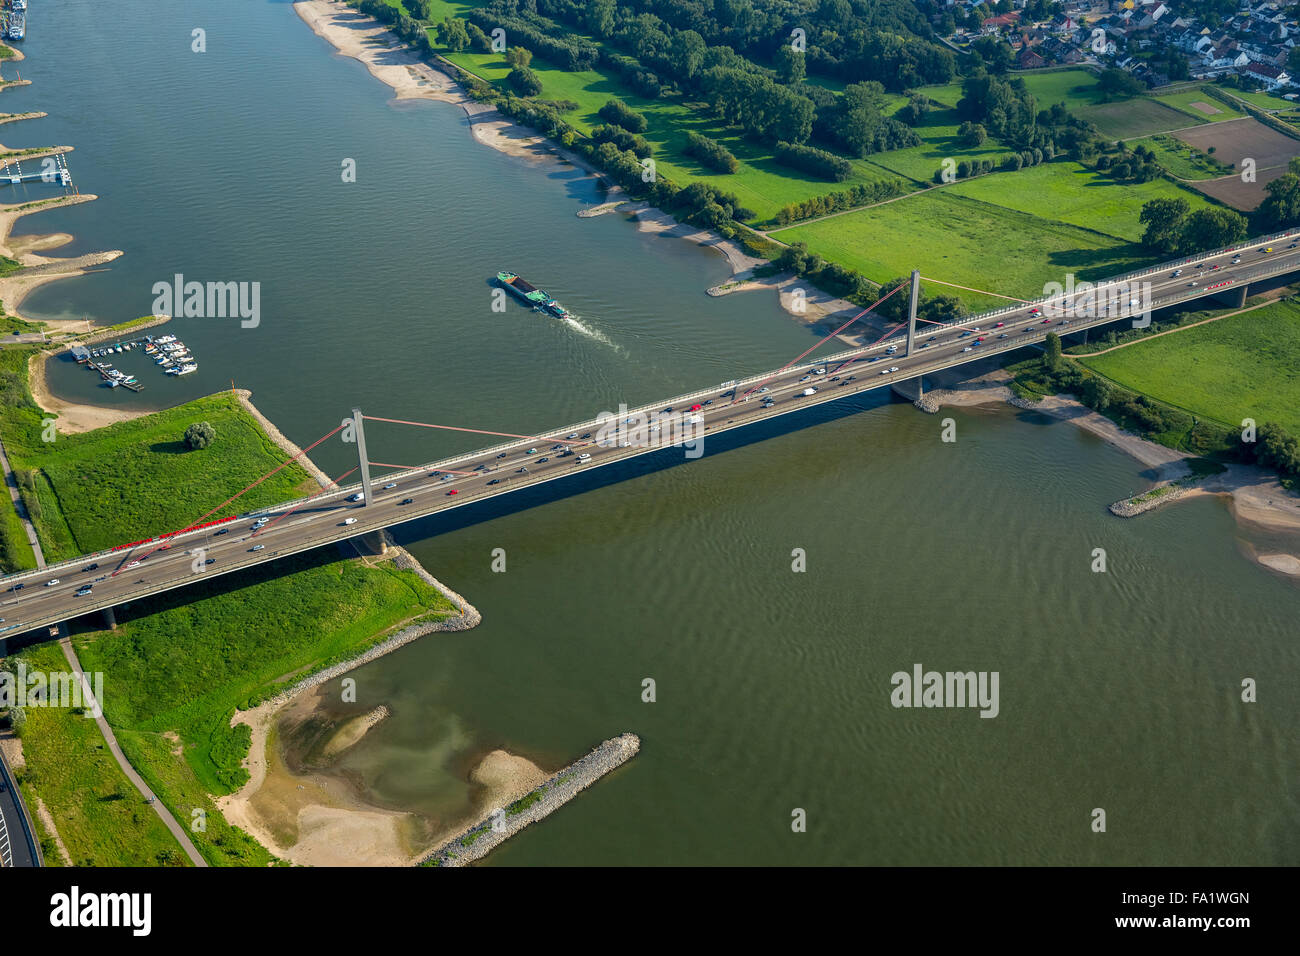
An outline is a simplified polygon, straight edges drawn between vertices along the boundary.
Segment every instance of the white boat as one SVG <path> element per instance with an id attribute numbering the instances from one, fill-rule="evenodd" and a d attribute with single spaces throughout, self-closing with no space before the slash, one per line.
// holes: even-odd
<path id="1" fill-rule="evenodd" d="M 165 370 L 165 374 L 171 375 L 175 375 L 179 374 L 180 369 L 176 367 L 172 367 Z"/>
<path id="2" fill-rule="evenodd" d="M 161 344 L 167 344 L 176 341 L 176 337 L 173 335 L 164 335 L 154 339 L 155 342 Z"/>
<path id="3" fill-rule="evenodd" d="M 179 375 L 183 375 L 191 373 L 197 370 L 197 364 L 193 363 L 189 363 L 182 366 L 177 373 Z"/>

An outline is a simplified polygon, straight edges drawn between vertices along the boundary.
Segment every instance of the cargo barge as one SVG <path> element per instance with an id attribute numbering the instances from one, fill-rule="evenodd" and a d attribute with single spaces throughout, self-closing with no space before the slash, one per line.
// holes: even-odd
<path id="1" fill-rule="evenodd" d="M 534 286 L 526 280 L 512 272 L 499 272 L 496 277 L 498 283 L 523 303 L 536 311 L 540 311 L 558 318 L 566 318 L 571 314 L 556 300 L 544 291 Z"/>

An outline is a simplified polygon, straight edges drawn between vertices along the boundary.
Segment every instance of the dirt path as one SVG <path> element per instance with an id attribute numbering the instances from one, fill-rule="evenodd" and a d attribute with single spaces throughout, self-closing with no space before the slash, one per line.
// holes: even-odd
<path id="1" fill-rule="evenodd" d="M 111 727 L 101 713 L 95 719 L 108 748 L 126 777 L 144 797 L 181 846 L 193 864 L 199 867 L 207 867 L 207 863 L 195 847 L 188 834 L 180 825 L 172 814 L 155 795 L 123 754 Z M 59 643 L 67 662 L 82 685 L 87 699 L 94 701 L 90 683 L 86 678 L 70 640 L 66 635 L 66 625 L 60 625 L 62 636 Z M 101 709 L 96 702 L 95 710 Z"/>

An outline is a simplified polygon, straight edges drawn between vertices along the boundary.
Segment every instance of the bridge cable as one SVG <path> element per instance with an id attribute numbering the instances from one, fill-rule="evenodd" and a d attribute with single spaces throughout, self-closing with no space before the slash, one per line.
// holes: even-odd
<path id="1" fill-rule="evenodd" d="M 162 548 L 162 544 L 167 542 L 176 535 L 195 528 L 213 514 L 223 509 L 248 491 L 255 487 L 346 427 L 350 423 L 345 421 L 289 459 L 272 469 L 218 506 L 209 511 L 187 528 L 161 536 L 164 540 L 136 560 L 143 560 Z M 124 569 L 125 564 L 109 575 L 115 577 Z M 123 557 L 126 563 L 130 563 L 128 555 Z"/>
<path id="2" fill-rule="evenodd" d="M 909 283 L 904 282 L 899 285 L 854 316 L 834 331 L 830 333 L 799 355 L 782 366 L 771 376 L 756 384 L 745 391 L 742 398 L 746 397 L 759 387 L 774 379 L 778 374 L 796 363 L 830 339 L 836 336 L 864 315 L 871 311 Z"/>

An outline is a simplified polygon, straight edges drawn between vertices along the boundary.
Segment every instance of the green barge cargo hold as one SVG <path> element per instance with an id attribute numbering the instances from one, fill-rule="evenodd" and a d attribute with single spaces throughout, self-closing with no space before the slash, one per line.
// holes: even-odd
<path id="1" fill-rule="evenodd" d="M 566 318 L 571 314 L 552 297 L 513 272 L 499 272 L 496 277 L 498 283 L 522 302 L 535 310 L 547 313 L 558 318 Z"/>

